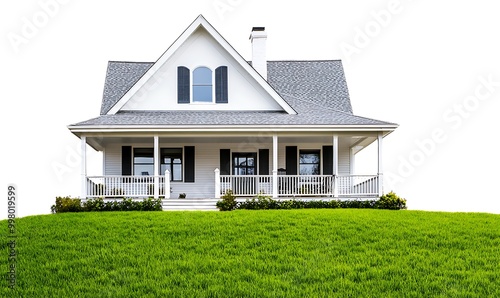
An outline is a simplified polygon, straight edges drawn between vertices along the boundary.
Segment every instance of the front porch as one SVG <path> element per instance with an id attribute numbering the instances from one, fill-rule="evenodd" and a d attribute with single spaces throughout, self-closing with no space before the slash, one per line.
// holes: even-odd
<path id="1" fill-rule="evenodd" d="M 125 135 L 95 135 L 81 136 L 82 160 L 82 179 L 81 198 L 103 198 L 107 199 L 152 197 L 166 199 L 177 199 L 184 193 L 188 199 L 218 199 L 230 190 L 240 199 L 255 197 L 259 194 L 277 199 L 288 199 L 292 198 L 305 199 L 361 199 L 376 198 L 383 194 L 382 176 L 382 139 L 385 132 L 364 132 L 360 133 L 344 132 L 335 133 L 323 132 L 303 132 L 260 135 L 239 132 L 236 134 L 216 133 L 209 137 L 197 135 L 193 136 L 168 133 L 149 136 Z M 377 173 L 369 175 L 358 175 L 355 169 L 355 155 L 364 148 L 375 141 L 379 151 L 374 157 L 378 162 Z M 103 152 L 103 175 L 86 175 L 86 145 Z"/>

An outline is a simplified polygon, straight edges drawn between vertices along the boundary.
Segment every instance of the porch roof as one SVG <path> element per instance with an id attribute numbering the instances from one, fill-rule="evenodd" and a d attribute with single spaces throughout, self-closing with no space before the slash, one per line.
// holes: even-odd
<path id="1" fill-rule="evenodd" d="M 150 111 L 121 111 L 114 115 L 104 115 L 72 125 L 73 127 L 92 126 L 172 126 L 213 125 L 285 125 L 289 126 L 308 125 L 324 125 L 333 126 L 337 125 L 382 126 L 390 126 L 395 128 L 397 125 L 392 123 L 361 117 L 338 111 L 329 111 L 324 109 L 316 108 L 316 112 L 302 113 L 295 115 L 290 115 L 285 112 L 261 111 Z"/>

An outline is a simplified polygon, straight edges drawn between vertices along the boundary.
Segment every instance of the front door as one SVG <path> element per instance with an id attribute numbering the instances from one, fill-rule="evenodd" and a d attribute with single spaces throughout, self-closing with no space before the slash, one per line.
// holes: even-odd
<path id="1" fill-rule="evenodd" d="M 257 174 L 257 153 L 233 153 L 233 175 L 238 176 L 245 176 L 243 177 L 235 177 L 233 180 L 233 190 L 235 194 L 240 195 L 244 195 L 253 196 L 256 192 L 257 184 L 256 177 L 247 177 L 249 176 Z"/>

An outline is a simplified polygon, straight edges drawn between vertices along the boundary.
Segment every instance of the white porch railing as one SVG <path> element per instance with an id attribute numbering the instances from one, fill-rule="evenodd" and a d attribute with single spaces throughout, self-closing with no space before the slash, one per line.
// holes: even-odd
<path id="1" fill-rule="evenodd" d="M 167 181 L 166 176 L 88 176 L 86 180 L 86 198 L 95 198 L 99 197 L 108 198 L 135 197 L 153 197 L 155 194 L 155 181 L 157 178 L 158 188 L 158 196 L 163 197 L 167 194 L 168 198 L 170 194 L 170 181 L 164 182 Z"/>
<path id="2" fill-rule="evenodd" d="M 232 190 L 233 194 L 237 196 L 255 196 L 259 194 L 272 195 L 272 175 L 220 175 L 220 191 L 221 195 L 225 194 L 227 190 Z"/>
<path id="3" fill-rule="evenodd" d="M 278 178 L 278 194 L 284 196 L 330 196 L 334 194 L 334 176 L 328 175 L 279 175 Z"/>
<path id="4" fill-rule="evenodd" d="M 378 175 L 349 175 L 345 176 L 319 175 L 277 175 L 277 197 L 313 196 L 330 197 L 378 196 L 379 180 Z M 155 193 L 155 182 L 157 178 L 158 192 L 158 197 L 170 198 L 170 187 L 169 174 L 162 176 L 89 176 L 86 180 L 86 198 L 93 198 L 99 197 L 110 198 L 133 197 L 153 197 Z M 219 197 L 225 194 L 227 190 L 232 190 L 234 195 L 242 197 L 253 197 L 261 194 L 269 196 L 273 196 L 273 175 L 216 175 L 216 190 Z"/>
<path id="5" fill-rule="evenodd" d="M 320 175 L 279 175 L 277 181 L 278 197 L 313 196 L 328 197 L 371 196 L 378 196 L 379 179 L 377 175 L 348 175 L 344 176 Z M 272 195 L 273 185 L 273 175 L 220 175 L 220 180 L 216 182 L 216 190 L 219 185 L 220 187 L 219 195 L 224 195 L 227 190 L 232 190 L 234 195 L 250 197 L 260 194 L 268 195 Z"/>
<path id="6" fill-rule="evenodd" d="M 379 186 L 379 177 L 376 175 L 351 175 L 347 176 L 337 176 L 338 186 L 338 194 L 341 196 L 378 196 L 379 192 L 378 190 Z"/>

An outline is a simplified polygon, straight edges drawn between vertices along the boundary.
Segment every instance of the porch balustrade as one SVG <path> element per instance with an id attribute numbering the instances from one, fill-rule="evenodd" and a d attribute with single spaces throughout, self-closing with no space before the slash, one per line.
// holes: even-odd
<path id="1" fill-rule="evenodd" d="M 379 176 L 375 175 L 347 175 L 343 176 L 323 175 L 277 175 L 277 197 L 359 197 L 378 196 Z M 155 196 L 155 182 L 158 186 L 157 196 L 163 198 L 170 198 L 170 187 L 169 174 L 161 176 L 88 176 L 86 186 L 86 198 L 92 198 L 151 197 Z M 216 197 L 220 197 L 230 190 L 238 197 L 254 197 L 260 194 L 273 197 L 273 175 L 216 175 Z"/>
<path id="2" fill-rule="evenodd" d="M 96 198 L 101 197 L 105 198 L 138 197 L 170 197 L 170 175 L 168 171 L 163 176 L 121 176 L 117 175 L 97 176 L 87 176 L 85 193 L 87 198 Z M 157 193 L 155 193 L 155 185 L 157 185 Z"/>
<path id="3" fill-rule="evenodd" d="M 348 175 L 344 176 L 322 175 L 279 175 L 277 178 L 278 197 L 311 197 L 315 196 L 320 197 L 333 197 L 342 196 L 346 197 L 353 196 L 378 196 L 379 179 L 377 175 Z M 231 190 L 235 196 L 246 197 L 251 197 L 260 194 L 268 196 L 273 196 L 273 175 L 219 175 L 220 191 L 220 195 L 224 195 L 226 191 Z"/>

